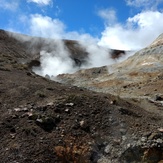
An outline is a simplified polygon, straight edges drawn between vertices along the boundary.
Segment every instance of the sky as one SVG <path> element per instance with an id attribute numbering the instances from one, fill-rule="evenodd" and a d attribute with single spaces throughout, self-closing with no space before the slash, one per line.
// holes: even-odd
<path id="1" fill-rule="evenodd" d="M 147 46 L 156 38 L 163 32 L 163 0 L 0 0 L 0 29 L 16 32 L 29 35 L 36 36 L 58 39 L 67 39 L 87 41 L 91 41 L 103 46 L 116 49 L 129 50 L 137 50 L 143 48 Z"/>

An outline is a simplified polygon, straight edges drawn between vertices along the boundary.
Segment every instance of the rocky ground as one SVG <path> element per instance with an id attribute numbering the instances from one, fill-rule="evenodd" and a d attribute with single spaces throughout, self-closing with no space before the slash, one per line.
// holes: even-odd
<path id="1" fill-rule="evenodd" d="M 73 86 L 67 83 L 66 85 L 38 76 L 31 71 L 31 62 L 38 64 L 35 59 L 38 54 L 32 55 L 27 48 L 27 45 L 10 37 L 2 30 L 0 33 L 0 137 L 0 158 L 2 163 L 46 163 L 52 163 L 56 162 L 69 163 L 97 163 L 125 163 L 140 162 L 159 163 L 163 162 L 163 139 L 162 102 L 162 97 L 160 94 L 150 101 L 152 108 L 150 108 L 149 102 L 134 98 L 123 98 L 119 95 L 114 94 L 91 91 L 83 87 Z M 161 75 L 155 79 L 151 81 L 146 85 L 142 82 L 141 89 L 144 95 L 154 88 L 156 93 L 162 93 L 162 80 Z M 136 90 L 137 86 L 130 84 L 127 89 Z M 105 67 L 100 70 L 104 73 L 106 72 Z M 155 82 L 160 84 L 156 87 Z M 154 112 L 153 107 L 157 109 Z M 145 108 L 146 104 L 149 108 Z"/>
<path id="2" fill-rule="evenodd" d="M 163 101 L 161 97 L 160 100 L 156 100 L 158 96 L 163 96 L 163 35 L 160 35 L 152 44 L 145 48 L 139 51 L 135 54 L 124 61 L 119 63 L 107 66 L 99 67 L 88 69 L 80 70 L 73 74 L 64 74 L 58 75 L 58 81 L 65 83 L 83 87 L 97 92 L 110 93 L 120 97 L 133 103 L 143 108 L 148 111 L 157 113 L 162 115 L 162 113 Z"/>

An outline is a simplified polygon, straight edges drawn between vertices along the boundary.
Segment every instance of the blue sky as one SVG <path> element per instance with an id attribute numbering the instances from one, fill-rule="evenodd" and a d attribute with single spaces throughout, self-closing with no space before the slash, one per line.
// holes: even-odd
<path id="1" fill-rule="evenodd" d="M 102 46 L 113 48 L 132 50 L 133 49 L 139 49 L 144 47 L 151 43 L 159 34 L 163 33 L 163 0 L 94 0 L 0 0 L 0 28 L 3 29 L 30 35 L 45 37 L 58 38 L 62 38 L 79 40 L 88 41 L 93 41 Z"/>

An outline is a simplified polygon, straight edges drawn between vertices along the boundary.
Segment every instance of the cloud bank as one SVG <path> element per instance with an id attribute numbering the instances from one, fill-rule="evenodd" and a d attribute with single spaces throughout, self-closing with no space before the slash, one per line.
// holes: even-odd
<path id="1" fill-rule="evenodd" d="M 71 31 L 67 32 L 66 30 L 66 26 L 63 22 L 58 19 L 51 19 L 53 18 L 47 16 L 43 16 L 39 14 L 35 14 L 30 16 L 29 25 L 30 33 L 31 35 L 60 39 L 68 39 L 84 41 L 95 43 L 96 43 L 101 46 L 107 47 L 108 48 L 126 50 L 138 50 L 147 46 L 160 34 L 163 33 L 163 13 L 158 11 L 141 11 L 143 12 L 137 14 L 132 17 L 129 17 L 126 21 L 124 25 L 117 21 L 117 19 L 116 12 L 113 10 L 106 9 L 104 10 L 99 11 L 99 15 L 104 19 L 105 23 L 105 28 L 103 32 L 102 30 L 101 36 L 100 38 L 94 37 L 87 33 L 80 33 L 76 31 Z"/>
<path id="2" fill-rule="evenodd" d="M 57 18 L 53 18 L 44 14 L 38 14 L 38 13 L 27 15 L 22 14 L 18 17 L 22 24 L 22 16 L 23 18 L 24 27 L 28 27 L 28 33 L 29 35 L 45 37 L 51 38 L 62 39 L 80 40 L 85 42 L 93 42 L 101 46 L 115 49 L 128 50 L 138 50 L 147 46 L 160 34 L 163 33 L 163 12 L 158 10 L 157 6 L 163 2 L 163 0 L 158 0 L 154 1 L 148 0 L 125 0 L 127 6 L 142 7 L 141 11 L 132 16 L 128 17 L 123 23 L 118 20 L 118 15 L 116 11 L 112 8 L 106 8 L 99 10 L 97 14 L 103 20 L 104 24 L 104 29 L 101 33 L 101 37 L 92 36 L 88 33 L 86 33 L 79 31 L 67 31 L 67 27 L 64 22 Z M 0 5 L 0 7 L 5 6 L 9 9 L 13 9 L 19 6 L 19 0 L 15 1 L 11 0 L 8 2 L 1 0 L 2 2 Z M 27 0 L 27 2 L 32 2 L 41 5 L 48 5 L 53 2 L 50 0 Z M 155 3 L 155 10 L 150 9 Z M 14 28 L 11 27 L 7 29 L 13 29 L 14 32 Z M 14 22 L 10 24 L 15 24 Z"/>
<path id="3" fill-rule="evenodd" d="M 158 11 L 143 11 L 131 17 L 130 17 L 126 20 L 125 24 L 121 24 L 120 22 L 114 22 L 116 23 L 110 25 L 109 23 L 105 25 L 105 29 L 102 33 L 102 37 L 100 38 L 99 45 L 109 47 L 114 49 L 133 50 L 138 50 L 147 46 L 160 34 L 163 33 L 163 13 Z"/>

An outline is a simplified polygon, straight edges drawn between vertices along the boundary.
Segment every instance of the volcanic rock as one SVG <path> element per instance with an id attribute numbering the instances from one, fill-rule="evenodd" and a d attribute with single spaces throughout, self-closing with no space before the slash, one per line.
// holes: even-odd
<path id="1" fill-rule="evenodd" d="M 11 33 L 0 30 L 0 133 L 1 137 L 0 142 L 1 146 L 0 151 L 0 156 L 1 162 L 8 163 L 14 162 L 27 163 L 40 163 L 83 162 L 120 162 L 160 162 L 163 158 L 163 134 L 162 130 L 163 124 L 162 118 L 163 114 L 162 106 L 157 106 L 146 99 L 155 92 L 155 94 L 162 94 L 162 52 L 157 49 L 157 47 L 147 53 L 148 49 L 141 50 L 124 62 L 108 67 L 93 68 L 89 70 L 81 70 L 71 75 L 61 75 L 60 79 L 63 83 L 72 80 L 71 85 L 65 85 L 42 77 L 32 72 L 30 64 L 32 60 L 39 60 L 40 49 L 43 50 L 46 44 L 47 50 L 51 51 L 52 39 L 34 38 L 32 36 L 33 41 L 40 39 L 39 43 L 34 42 L 30 44 L 31 37 L 22 35 L 16 35 L 23 39 L 15 39 Z M 84 64 L 87 54 L 80 46 L 79 48 L 76 41 L 70 41 L 64 41 L 72 52 L 72 57 L 80 60 Z M 64 111 L 69 108 L 70 114 Z M 145 98 L 144 94 L 150 94 Z M 91 91 L 84 88 L 95 90 Z M 97 93 L 100 91 L 105 93 Z"/>

